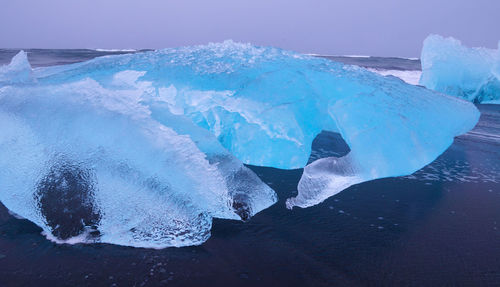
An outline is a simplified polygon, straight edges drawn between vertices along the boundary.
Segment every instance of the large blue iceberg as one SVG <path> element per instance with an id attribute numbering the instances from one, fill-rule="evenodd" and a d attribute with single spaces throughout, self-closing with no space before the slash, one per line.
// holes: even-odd
<path id="1" fill-rule="evenodd" d="M 298 187 L 298 195 L 287 200 L 287 207 L 305 207 L 314 205 L 354 184 L 377 178 L 410 174 L 431 162 L 451 144 L 454 137 L 470 130 L 477 122 L 480 113 L 471 103 L 408 84 L 393 77 L 384 77 L 360 68 L 278 49 L 226 41 L 222 43 L 97 58 L 89 61 L 70 65 L 31 69 L 25 53 L 20 52 L 9 65 L 0 68 L 0 200 L 12 211 L 38 224 L 48 234 L 62 240 L 82 236 L 95 241 L 134 246 L 159 247 L 199 244 L 209 237 L 212 218 L 246 219 L 277 201 L 275 193 L 242 163 L 288 169 L 305 167 L 310 156 L 312 140 L 323 130 L 340 133 L 352 151 L 342 157 L 321 158 L 306 166 Z"/>
<path id="2" fill-rule="evenodd" d="M 422 71 L 420 84 L 430 89 L 478 103 L 493 103 L 500 104 L 500 49 L 474 48 L 468 48 L 462 45 L 460 41 L 453 38 L 446 38 L 436 35 L 430 35 L 425 39 L 421 55 Z"/>

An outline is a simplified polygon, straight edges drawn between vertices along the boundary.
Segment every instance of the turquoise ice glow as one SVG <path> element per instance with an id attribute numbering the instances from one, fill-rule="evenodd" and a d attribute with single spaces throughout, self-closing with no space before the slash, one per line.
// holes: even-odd
<path id="1" fill-rule="evenodd" d="M 462 45 L 460 41 L 453 38 L 446 38 L 436 35 L 431 35 L 425 40 L 421 55 L 422 69 L 422 75 L 419 83 L 430 89 L 478 103 L 483 103 L 500 104 L 500 49 L 474 48 L 468 48 Z"/>
<path id="2" fill-rule="evenodd" d="M 345 157 L 320 159 L 306 166 L 298 187 L 298 196 L 287 201 L 288 208 L 314 205 L 354 184 L 377 178 L 410 174 L 431 162 L 451 144 L 454 136 L 467 132 L 478 121 L 479 111 L 468 102 L 407 84 L 393 77 L 383 77 L 363 69 L 274 48 L 260 47 L 227 41 L 222 43 L 100 58 L 77 64 L 31 69 L 24 53 L 17 54 L 10 65 L 0 68 L 0 199 L 9 209 L 41 226 L 48 234 L 58 232 L 44 210 L 57 208 L 42 200 L 55 190 L 72 199 L 69 180 L 81 177 L 86 185 L 76 185 L 86 191 L 81 210 L 93 214 L 88 221 L 82 220 L 83 228 L 69 235 L 78 236 L 90 227 L 99 231 L 97 241 L 134 246 L 161 247 L 199 244 L 208 239 L 212 218 L 245 219 L 276 202 L 276 194 L 242 163 L 288 169 L 304 167 L 310 155 L 312 140 L 323 130 L 339 132 L 352 150 Z"/>

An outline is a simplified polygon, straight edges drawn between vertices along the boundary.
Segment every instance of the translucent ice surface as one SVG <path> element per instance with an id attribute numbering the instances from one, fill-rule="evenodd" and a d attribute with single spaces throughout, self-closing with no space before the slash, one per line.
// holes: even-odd
<path id="1" fill-rule="evenodd" d="M 84 235 L 92 240 L 133 246 L 160 247 L 199 244 L 209 237 L 212 217 L 245 219 L 276 202 L 276 194 L 241 163 L 289 169 L 305 167 L 310 156 L 312 140 L 323 130 L 340 133 L 351 150 L 344 157 L 319 159 L 306 166 L 298 187 L 298 196 L 287 201 L 288 208 L 312 206 L 354 184 L 377 178 L 410 174 L 432 161 L 452 143 L 453 137 L 472 129 L 480 114 L 471 103 L 408 84 L 394 77 L 384 77 L 360 68 L 274 48 L 260 47 L 227 41 L 223 43 L 98 58 L 77 64 L 31 69 L 23 52 L 17 55 L 9 66 L 1 67 L 0 75 L 0 200 L 13 212 L 36 223 L 52 236 L 64 240 Z"/>
<path id="2" fill-rule="evenodd" d="M 481 103 L 499 103 L 500 99 L 500 49 L 474 48 L 469 48 L 462 45 L 460 41 L 453 38 L 446 38 L 436 35 L 431 35 L 424 42 L 421 56 L 422 70 L 422 75 L 419 83 L 430 89 L 465 99 L 471 101 Z"/>
<path id="3" fill-rule="evenodd" d="M 12 58 L 11 63 L 5 66 L 0 66 L 0 85 L 20 83 L 30 81 L 32 80 L 31 76 L 32 72 L 31 66 L 28 61 L 26 53 L 22 51 Z"/>
<path id="4" fill-rule="evenodd" d="M 209 238 L 212 218 L 246 219 L 277 201 L 275 193 L 229 152 L 208 132 L 184 118 L 170 114 L 159 105 L 147 106 L 140 102 L 145 99 L 143 93 L 154 90 L 150 83 L 142 83 L 136 87 L 129 72 L 113 78 L 116 86 L 112 89 L 105 88 L 90 78 L 63 83 L 7 85 L 0 88 L 0 200 L 15 213 L 34 222 L 55 238 L 66 241 L 76 237 L 83 240 L 153 248 L 199 244 Z"/>

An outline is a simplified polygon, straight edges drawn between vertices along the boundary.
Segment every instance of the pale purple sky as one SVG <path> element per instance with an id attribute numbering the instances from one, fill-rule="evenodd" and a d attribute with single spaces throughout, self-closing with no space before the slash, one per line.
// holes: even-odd
<path id="1" fill-rule="evenodd" d="M 430 33 L 456 37 L 467 45 L 496 48 L 500 35 L 500 0 L 335 0 L 311 0 L 307 1 L 281 0 L 140 0 L 2 0 L 0 4 L 0 48 L 162 48 L 222 41 L 228 39 L 260 45 L 276 46 L 301 52 L 342 55 L 346 54 L 418 57 L 423 39 Z"/>

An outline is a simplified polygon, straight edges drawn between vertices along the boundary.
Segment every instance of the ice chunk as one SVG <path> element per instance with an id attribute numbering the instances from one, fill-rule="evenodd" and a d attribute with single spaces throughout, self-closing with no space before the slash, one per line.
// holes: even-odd
<path id="1" fill-rule="evenodd" d="M 458 99 L 433 93 L 421 87 L 409 89 L 409 85 L 394 83 L 390 85 L 380 83 L 380 88 L 368 95 L 360 93 L 336 102 L 329 110 L 339 127 L 344 138 L 351 149 L 350 153 L 340 158 L 334 157 L 319 159 L 304 168 L 304 172 L 298 186 L 298 197 L 287 200 L 287 207 L 299 206 L 306 207 L 314 205 L 352 185 L 373 179 L 411 174 L 435 159 L 453 142 L 454 136 L 464 133 L 473 128 L 479 117 L 479 113 L 473 105 Z"/>
<path id="2" fill-rule="evenodd" d="M 208 238 L 211 217 L 246 218 L 275 202 L 275 194 L 241 163 L 290 169 L 305 167 L 310 156 L 312 140 L 323 130 L 341 133 L 351 152 L 339 158 L 319 159 L 306 167 L 300 183 L 298 196 L 287 202 L 288 207 L 313 205 L 353 184 L 376 178 L 409 174 L 431 162 L 451 144 L 453 138 L 475 126 L 479 114 L 473 104 L 419 87 L 409 85 L 394 77 L 384 77 L 360 68 L 274 48 L 260 47 L 227 41 L 222 43 L 97 58 L 83 63 L 32 70 L 33 81 L 21 84 L 10 83 L 0 86 L 1 135 L 0 140 L 0 199 L 11 210 L 52 232 L 54 228 L 41 210 L 65 208 L 58 203 L 48 208 L 38 205 L 47 192 L 59 194 L 69 202 L 85 202 L 84 206 L 76 209 L 85 218 L 76 233 L 100 231 L 100 241 L 137 246 L 163 246 L 197 244 Z M 83 183 L 74 183 L 74 178 L 81 178 Z M 65 193 L 78 189 L 77 195 Z M 60 231 L 73 235 L 72 229 Z"/>
<path id="3" fill-rule="evenodd" d="M 386 105 L 400 105 L 408 97 L 417 97 L 421 94 L 437 94 L 415 87 L 404 85 L 399 80 L 380 77 L 364 69 L 274 48 L 260 47 L 227 41 L 222 43 L 171 49 L 128 55 L 101 57 L 87 62 L 64 66 L 39 69 L 34 72 L 37 80 L 43 83 L 74 81 L 88 77 L 107 87 L 116 88 L 117 79 L 132 75 L 130 71 L 145 72 L 137 77 L 137 83 L 150 83 L 155 89 L 148 92 L 152 101 L 161 102 L 173 114 L 186 116 L 197 125 L 210 131 L 224 147 L 244 163 L 281 168 L 300 168 L 306 165 L 310 154 L 312 141 L 321 130 L 337 131 L 341 129 L 329 112 L 329 107 L 338 101 L 358 95 L 362 100 L 385 85 L 385 93 L 394 96 L 394 102 L 387 102 Z M 394 93 L 390 87 L 400 87 Z"/>
<path id="4" fill-rule="evenodd" d="M 453 38 L 446 38 L 436 35 L 430 35 L 424 42 L 421 56 L 422 70 L 422 75 L 420 80 L 420 84 L 437 91 L 479 103 L 491 103 L 498 102 L 500 98 L 500 49 L 474 48 L 468 48 L 462 45 L 460 41 Z"/>
<path id="5" fill-rule="evenodd" d="M 28 82 L 32 80 L 31 73 L 32 75 L 32 69 L 29 63 L 26 52 L 21 51 L 13 57 L 10 64 L 5 66 L 0 66 L 0 85 L 4 84 L 19 83 Z"/>
<path id="6" fill-rule="evenodd" d="M 41 226 L 45 232 L 63 241 L 88 234 L 87 240 L 142 247 L 160 247 L 200 244 L 209 238 L 212 218 L 245 219 L 276 202 L 276 194 L 254 174 L 219 144 L 211 134 L 184 118 L 177 118 L 165 110 L 157 121 L 151 116 L 162 107 L 150 108 L 142 103 L 143 94 L 155 89 L 145 82 L 135 84 L 134 79 L 141 73 L 122 73 L 113 89 L 106 89 L 90 78 L 58 84 L 9 85 L 0 87 L 0 199 L 9 209 Z"/>

